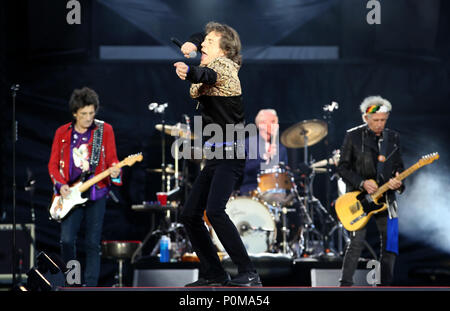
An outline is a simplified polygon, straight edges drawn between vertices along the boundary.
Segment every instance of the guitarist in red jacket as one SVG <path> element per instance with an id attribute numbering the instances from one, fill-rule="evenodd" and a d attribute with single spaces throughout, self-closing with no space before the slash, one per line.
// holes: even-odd
<path id="1" fill-rule="evenodd" d="M 341 155 L 337 170 L 340 176 L 346 184 L 346 191 L 364 191 L 371 195 L 378 189 L 378 185 L 388 183 L 389 189 L 385 194 L 384 199 L 388 206 L 387 210 L 377 213 L 374 217 L 381 239 L 381 250 L 379 260 L 381 264 L 381 285 L 391 285 L 393 278 L 394 265 L 398 249 L 398 229 L 397 206 L 395 192 L 403 193 L 404 187 L 401 181 L 395 178 L 404 168 L 400 150 L 399 134 L 385 127 L 392 107 L 390 102 L 379 96 L 370 96 L 365 99 L 360 106 L 361 113 L 365 124 L 354 128 L 347 131 L 341 150 Z M 357 267 L 359 258 L 364 246 L 366 231 L 365 227 L 359 230 L 350 232 L 351 240 L 347 247 L 343 262 L 342 275 L 340 280 L 341 286 L 353 286 L 353 275 Z"/>
<path id="2" fill-rule="evenodd" d="M 54 193 L 65 198 L 71 193 L 70 185 L 80 180 L 85 180 L 91 176 L 97 175 L 109 168 L 111 172 L 109 177 L 99 182 L 86 192 L 89 198 L 87 202 L 71 211 L 61 222 L 61 248 L 62 258 L 66 263 L 70 260 L 76 259 L 76 240 L 84 217 L 85 223 L 85 246 L 86 258 L 84 274 L 84 285 L 89 286 L 97 286 L 100 267 L 100 243 L 107 196 L 111 183 L 121 186 L 121 169 L 113 166 L 118 163 L 114 134 L 112 126 L 105 122 L 94 119 L 99 107 L 99 101 L 97 93 L 92 89 L 86 87 L 73 90 L 69 103 L 70 111 L 73 117 L 73 121 L 63 125 L 57 129 L 53 141 L 50 159 L 48 165 L 49 173 L 54 185 Z"/>

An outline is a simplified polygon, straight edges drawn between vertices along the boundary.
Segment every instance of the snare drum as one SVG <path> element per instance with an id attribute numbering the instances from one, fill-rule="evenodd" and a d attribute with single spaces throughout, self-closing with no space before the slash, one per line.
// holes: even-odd
<path id="1" fill-rule="evenodd" d="M 254 197 L 231 197 L 226 206 L 226 212 L 229 216 L 231 220 L 235 225 L 249 254 L 255 254 L 269 251 L 271 247 L 276 241 L 277 230 L 275 221 L 273 216 L 266 204 L 263 203 Z M 219 251 L 225 252 L 224 248 L 213 229 L 211 227 L 211 233 L 214 244 L 216 245 Z"/>
<path id="2" fill-rule="evenodd" d="M 258 174 L 257 180 L 258 182 L 258 186 L 257 190 L 261 198 L 266 202 L 273 205 L 278 203 L 282 203 L 287 197 L 289 193 L 293 190 L 293 178 L 289 172 L 282 168 L 276 167 L 276 168 L 265 170 Z"/>

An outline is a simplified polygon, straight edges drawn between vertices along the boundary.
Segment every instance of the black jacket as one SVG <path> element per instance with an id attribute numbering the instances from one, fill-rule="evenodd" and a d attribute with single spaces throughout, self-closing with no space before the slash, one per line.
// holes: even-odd
<path id="1" fill-rule="evenodd" d="M 386 159 L 381 176 L 377 180 L 377 166 L 379 153 L 377 136 L 364 124 L 347 131 L 341 150 L 340 160 L 337 169 L 340 176 L 346 184 L 346 191 L 364 190 L 361 187 L 363 181 L 369 179 L 375 179 L 379 186 L 387 182 L 390 178 L 394 177 L 396 172 L 402 172 L 404 168 L 400 149 L 399 134 L 392 130 L 386 129 L 383 139 L 387 139 L 386 153 L 385 155 Z M 390 190 L 386 192 L 391 203 L 395 200 L 395 192 Z M 404 184 L 398 191 L 403 192 Z"/>

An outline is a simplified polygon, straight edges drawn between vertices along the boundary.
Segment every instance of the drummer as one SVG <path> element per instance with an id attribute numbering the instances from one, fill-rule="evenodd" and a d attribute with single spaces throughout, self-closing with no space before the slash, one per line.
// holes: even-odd
<path id="1" fill-rule="evenodd" d="M 240 187 L 240 195 L 247 196 L 251 196 L 258 187 L 257 178 L 258 173 L 263 169 L 275 168 L 281 164 L 288 164 L 287 150 L 286 147 L 279 143 L 278 131 L 279 127 L 277 112 L 273 109 L 261 109 L 254 120 L 258 130 L 258 139 L 256 140 L 257 144 L 253 144 L 249 147 L 249 142 L 255 141 L 250 138 L 246 138 L 246 151 L 247 155 L 256 155 L 256 157 L 247 157 L 241 186 Z"/>

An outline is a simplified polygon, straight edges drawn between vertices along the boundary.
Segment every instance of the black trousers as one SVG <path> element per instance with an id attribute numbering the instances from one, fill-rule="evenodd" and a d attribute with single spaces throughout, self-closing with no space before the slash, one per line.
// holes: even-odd
<path id="1" fill-rule="evenodd" d="M 340 282 L 342 286 L 349 286 L 353 285 L 353 277 L 354 273 L 357 268 L 359 258 L 365 246 L 364 242 L 365 240 L 367 230 L 367 226 L 360 230 L 351 232 L 350 233 L 350 237 L 351 241 L 347 247 L 343 262 L 342 273 Z M 383 213 L 376 214 L 371 218 L 375 220 L 380 236 L 381 243 L 380 248 L 380 253 L 381 285 L 388 286 L 393 282 L 394 266 L 396 258 L 396 254 L 385 250 L 387 235 L 387 226 L 388 214 L 386 210 Z"/>
<path id="2" fill-rule="evenodd" d="M 180 214 L 180 220 L 184 225 L 192 246 L 198 257 L 204 270 L 203 277 L 210 278 L 219 277 L 226 274 L 224 269 L 217 254 L 217 248 L 214 244 L 204 222 L 203 217 L 205 209 L 209 221 L 230 258 L 237 267 L 239 273 L 256 271 L 248 255 L 247 251 L 235 226 L 225 211 L 226 205 L 230 196 L 242 174 L 245 164 L 245 160 L 235 159 L 214 159 L 207 161 L 205 166 L 195 181 L 190 194 Z"/>

